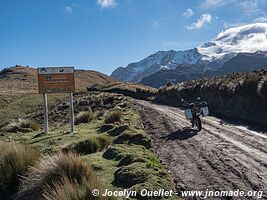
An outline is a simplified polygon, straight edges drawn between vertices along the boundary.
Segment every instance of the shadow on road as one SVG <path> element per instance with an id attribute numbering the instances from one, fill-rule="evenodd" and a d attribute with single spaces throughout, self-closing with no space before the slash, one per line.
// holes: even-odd
<path id="1" fill-rule="evenodd" d="M 169 134 L 169 135 L 162 137 L 165 138 L 167 140 L 186 140 L 196 135 L 197 135 L 197 130 L 190 128 L 182 128 L 184 129 L 180 129 L 174 132 Z"/>

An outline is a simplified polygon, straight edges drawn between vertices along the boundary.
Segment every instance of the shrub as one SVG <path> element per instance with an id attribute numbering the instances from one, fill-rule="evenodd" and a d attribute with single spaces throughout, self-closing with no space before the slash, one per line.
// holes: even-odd
<path id="1" fill-rule="evenodd" d="M 100 151 L 101 151 L 107 147 L 111 142 L 111 141 L 110 137 L 103 135 L 93 135 L 85 139 L 78 141 L 67 146 L 63 148 L 63 151 L 66 152 L 75 152 L 80 154 L 83 155 L 94 153 Z"/>
<path id="2" fill-rule="evenodd" d="M 94 174 L 91 166 L 82 161 L 80 157 L 74 154 L 70 154 L 56 153 L 58 154 L 51 155 L 44 157 L 33 167 L 31 167 L 27 174 L 23 179 L 20 189 L 15 199 L 20 200 L 25 199 L 32 200 L 45 198 L 48 199 L 54 199 L 51 197 L 59 198 L 61 194 L 66 192 L 66 194 L 70 199 L 85 199 L 87 198 L 81 198 L 80 195 L 90 195 L 90 192 L 85 191 L 91 191 L 92 187 L 93 188 L 101 189 L 95 175 Z M 94 199 L 89 197 L 87 199 Z M 57 192 L 61 192 L 60 194 Z M 79 188 L 86 188 L 82 189 Z"/>
<path id="3" fill-rule="evenodd" d="M 8 74 L 6 73 L 13 71 L 11 69 L 6 67 L 7 68 L 2 69 L 0 72 L 0 74 Z"/>
<path id="4" fill-rule="evenodd" d="M 104 116 L 105 112 L 105 110 L 101 109 L 103 110 L 97 110 L 95 113 L 95 117 L 98 119 L 102 118 Z"/>
<path id="5" fill-rule="evenodd" d="M 22 120 L 20 124 L 20 127 L 23 128 L 29 128 L 35 131 L 39 130 L 40 128 L 40 124 L 37 123 L 37 122 L 30 120 Z"/>
<path id="6" fill-rule="evenodd" d="M 259 81 L 257 88 L 258 95 L 261 97 L 263 97 L 267 98 L 267 77 L 263 78 L 263 79 Z"/>
<path id="7" fill-rule="evenodd" d="M 77 125 L 83 123 L 87 123 L 91 121 L 94 117 L 93 113 L 90 111 L 83 111 L 79 113 L 78 113 L 76 117 L 75 118 L 75 125 Z"/>
<path id="8" fill-rule="evenodd" d="M 112 110 L 114 111 L 109 111 L 106 113 L 104 122 L 107 124 L 111 123 L 118 122 L 121 120 L 122 112 L 120 111 Z"/>
<path id="9" fill-rule="evenodd" d="M 166 86 L 169 87 L 173 86 L 174 84 L 174 83 L 170 81 L 168 82 L 167 82 Z"/>
<path id="10" fill-rule="evenodd" d="M 33 165 L 37 159 L 39 155 L 39 152 L 35 149 L 25 146 L 16 144 L 0 144 L 1 148 L 0 159 L 0 195 L 3 199 L 7 199 L 14 195 L 17 191 L 19 186 L 19 177 L 25 173 L 28 167 Z"/>

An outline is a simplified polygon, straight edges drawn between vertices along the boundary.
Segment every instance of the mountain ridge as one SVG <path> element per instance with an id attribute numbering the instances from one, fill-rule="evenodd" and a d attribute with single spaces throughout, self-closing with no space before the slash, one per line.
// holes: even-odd
<path id="1" fill-rule="evenodd" d="M 236 72 L 247 72 L 255 70 L 263 69 L 267 69 L 267 52 L 256 52 L 254 53 L 238 53 L 237 55 L 226 62 L 219 68 L 215 71 L 209 70 L 205 71 L 205 73 L 198 73 L 192 70 L 190 74 L 181 73 L 181 68 L 177 70 L 178 69 L 172 70 L 162 70 L 143 78 L 140 83 L 153 87 L 157 88 L 164 85 L 169 82 L 176 83 L 192 80 L 207 78 L 209 77 L 225 75 Z M 191 68 L 191 69 L 195 67 L 194 65 L 188 66 L 188 65 L 184 67 Z"/>
<path id="2" fill-rule="evenodd" d="M 227 62 L 238 55 L 240 53 L 255 53 L 259 51 L 267 51 L 267 23 L 256 23 L 228 29 L 219 33 L 214 39 L 198 47 L 192 49 L 180 51 L 171 50 L 167 51 L 159 51 L 137 62 L 131 63 L 125 67 L 121 67 L 114 70 L 110 76 L 118 80 L 126 82 L 142 82 L 143 79 L 163 70 L 177 70 L 177 67 L 182 64 L 189 64 L 188 69 L 180 71 L 183 75 L 187 76 L 191 73 L 195 74 L 196 69 L 202 76 L 208 71 L 216 71 Z"/>

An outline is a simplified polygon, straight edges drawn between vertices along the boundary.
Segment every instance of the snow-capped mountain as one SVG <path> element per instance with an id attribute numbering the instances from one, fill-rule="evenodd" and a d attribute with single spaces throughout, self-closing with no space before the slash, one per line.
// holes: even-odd
<path id="1" fill-rule="evenodd" d="M 215 71 L 210 70 L 206 70 L 205 73 L 201 73 L 201 65 L 196 67 L 195 65 L 183 65 L 185 64 L 180 65 L 174 70 L 162 70 L 145 77 L 141 81 L 142 84 L 154 87 L 158 87 L 162 86 L 171 81 L 171 82 L 175 83 L 198 79 L 206 78 L 208 77 L 219 76 L 235 72 L 247 72 L 255 70 L 263 69 L 267 69 L 267 52 L 259 51 L 253 53 L 239 53 L 235 56 L 225 63 Z M 185 73 L 188 68 L 190 69 L 190 73 Z"/>
<path id="2" fill-rule="evenodd" d="M 168 51 L 161 51 L 157 52 L 142 60 L 141 61 L 129 64 L 126 68 L 122 67 L 117 68 L 112 74 L 111 76 L 119 80 L 124 81 L 129 81 L 138 82 L 144 77 L 161 70 L 172 69 L 176 69 L 177 65 L 184 64 L 195 64 L 202 60 L 202 55 L 200 54 L 196 48 L 194 49 L 183 51 L 176 51 L 172 50 Z"/>
<path id="3" fill-rule="evenodd" d="M 125 67 L 118 68 L 113 72 L 111 76 L 119 80 L 124 81 L 139 82 L 145 77 L 162 70 L 179 70 L 179 65 L 186 64 L 188 67 L 180 72 L 182 76 L 197 72 L 201 74 L 208 70 L 215 71 L 217 70 L 225 63 L 236 56 L 240 53 L 253 53 L 257 51 L 267 51 L 267 23 L 257 23 L 233 28 L 220 32 L 216 38 L 194 49 L 182 51 L 176 51 L 172 50 L 168 51 L 160 51 L 138 62 L 132 63 Z"/>

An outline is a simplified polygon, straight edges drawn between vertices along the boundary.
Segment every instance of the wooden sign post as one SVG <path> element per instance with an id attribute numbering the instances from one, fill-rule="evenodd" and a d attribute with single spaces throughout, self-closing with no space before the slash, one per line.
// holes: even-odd
<path id="1" fill-rule="evenodd" d="M 75 132 L 74 121 L 74 114 L 73 99 L 73 93 L 70 93 L 70 121 L 71 133 L 74 133 Z"/>
<path id="2" fill-rule="evenodd" d="M 45 92 L 43 95 L 43 99 L 44 113 L 44 132 L 47 133 L 49 132 L 48 121 L 48 108 L 47 95 Z"/>
<path id="3" fill-rule="evenodd" d="M 70 119 L 71 133 L 75 133 L 74 122 L 74 115 L 73 98 L 73 94 L 75 91 L 74 69 L 74 67 L 49 67 L 47 68 L 39 68 L 37 69 L 38 79 L 38 88 L 39 94 L 43 94 L 44 116 L 44 132 L 47 133 L 49 132 L 48 123 L 48 116 L 47 95 L 49 93 L 69 93 L 70 95 Z"/>

